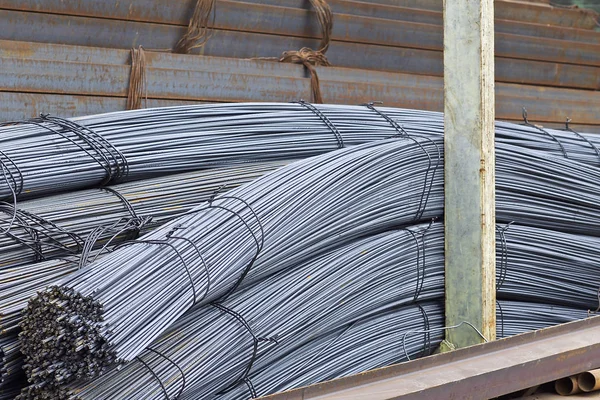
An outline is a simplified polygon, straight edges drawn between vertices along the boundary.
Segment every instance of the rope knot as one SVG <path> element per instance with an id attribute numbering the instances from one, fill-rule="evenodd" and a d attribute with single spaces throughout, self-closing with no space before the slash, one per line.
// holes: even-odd
<path id="1" fill-rule="evenodd" d="M 305 65 L 309 69 L 313 66 L 332 66 L 322 50 L 314 50 L 307 47 L 304 47 L 299 50 L 295 51 L 287 51 L 283 52 L 280 58 L 279 62 L 285 62 L 301 64 Z"/>
<path id="2" fill-rule="evenodd" d="M 307 47 L 304 47 L 296 51 L 295 50 L 283 52 L 279 60 L 281 62 L 301 64 L 309 71 L 311 82 L 311 89 L 313 101 L 315 103 L 323 103 L 318 75 L 314 66 L 329 66 L 331 65 L 324 53 L 324 50 L 314 50 Z"/>

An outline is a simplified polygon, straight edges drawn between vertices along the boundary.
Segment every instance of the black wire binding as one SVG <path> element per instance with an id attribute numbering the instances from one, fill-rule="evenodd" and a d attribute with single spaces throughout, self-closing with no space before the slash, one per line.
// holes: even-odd
<path id="1" fill-rule="evenodd" d="M 264 245 L 264 228 L 257 214 L 246 200 L 233 196 L 222 196 L 216 199 L 214 195 L 208 200 L 208 205 L 204 207 L 182 214 L 182 215 L 189 215 L 210 209 L 220 209 L 229 212 L 240 220 L 248 230 L 248 231 L 252 236 L 256 245 L 256 251 L 253 257 L 244 269 L 233 286 L 221 297 L 221 301 L 225 300 L 228 297 L 237 289 L 252 268 Z M 214 201 L 220 201 L 226 199 L 235 200 L 241 202 L 243 206 L 242 210 L 247 208 L 254 217 L 258 225 L 260 232 L 260 238 L 256 235 L 248 222 L 236 211 L 222 205 L 215 205 Z"/>
<path id="2" fill-rule="evenodd" d="M 251 391 L 253 398 L 256 397 L 256 392 L 249 378 L 249 374 L 256 359 L 258 350 L 259 343 L 264 342 L 279 344 L 276 338 L 267 338 L 257 337 L 252 330 L 248 322 L 238 313 L 220 303 L 211 303 L 212 306 L 234 317 L 247 331 L 251 335 L 253 342 L 253 348 L 250 360 L 240 377 L 230 385 L 221 391 L 219 394 L 225 393 L 233 389 L 241 382 L 245 382 Z"/>
<path id="3" fill-rule="evenodd" d="M 510 227 L 514 221 L 507 224 L 503 227 L 496 226 L 496 231 L 501 243 L 500 268 L 497 281 L 496 290 L 500 290 L 507 276 L 508 270 L 508 251 L 507 242 L 506 238 L 505 233 Z"/>
<path id="4" fill-rule="evenodd" d="M 78 269 L 80 269 L 87 265 L 89 257 L 97 242 L 102 235 L 107 232 L 115 232 L 106 242 L 102 247 L 101 252 L 107 249 L 113 241 L 121 234 L 128 233 L 124 239 L 125 240 L 134 240 L 138 238 L 141 230 L 144 226 L 152 220 L 152 217 L 136 217 L 126 218 L 125 217 L 118 219 L 115 223 L 108 225 L 100 225 L 95 228 L 87 235 L 79 258 Z"/>
<path id="5" fill-rule="evenodd" d="M 431 222 L 426 228 L 421 230 L 417 233 L 410 229 L 403 229 L 407 232 L 412 236 L 415 241 L 416 248 L 417 254 L 417 259 L 416 270 L 417 276 L 414 296 L 412 301 L 416 303 L 423 289 L 425 280 L 426 271 L 425 236 L 437 218 L 432 218 Z"/>
<path id="6" fill-rule="evenodd" d="M 85 126 L 63 118 L 57 117 L 52 117 L 47 114 L 41 114 L 40 119 L 45 122 L 50 122 L 60 127 L 65 130 L 70 131 L 75 134 L 92 148 L 107 164 L 105 170 L 108 172 L 105 181 L 101 183 L 104 185 L 114 180 L 117 180 L 127 176 L 129 172 L 129 166 L 126 158 L 117 148 L 96 132 Z M 114 165 L 111 164 L 111 158 L 114 163 Z"/>
<path id="7" fill-rule="evenodd" d="M 22 172 L 13 160 L 0 150 L 0 154 L 8 160 L 8 164 L 6 162 L 0 158 L 0 165 L 2 168 L 2 175 L 11 194 L 6 196 L 12 198 L 13 207 L 13 211 L 10 222 L 7 227 L 2 233 L 9 233 L 14 223 L 17 219 L 17 198 L 22 192 L 24 184 L 24 180 Z M 8 165 L 9 164 L 14 167 L 19 177 L 19 184 Z M 12 180 L 12 186 L 10 185 Z"/>
<path id="8" fill-rule="evenodd" d="M 256 390 L 252 382 L 249 378 L 245 378 L 244 381 L 248 388 L 249 389 L 251 398 L 253 399 L 258 397 Z"/>
<path id="9" fill-rule="evenodd" d="M 30 225 L 25 219 L 25 217 L 19 213 L 17 208 L 7 203 L 0 203 L 0 211 L 4 212 L 12 217 L 8 228 L 2 231 L 3 234 L 20 244 L 30 248 L 34 253 L 34 260 L 37 262 L 45 259 L 41 245 L 42 244 L 40 240 L 38 231 L 32 227 Z M 29 236 L 29 240 L 22 239 L 10 232 L 15 223 L 17 222 L 17 226 L 23 230 L 25 234 Z"/>
<path id="10" fill-rule="evenodd" d="M 344 148 L 344 143 L 343 138 L 341 134 L 335 125 L 319 110 L 311 104 L 302 100 L 295 102 L 301 105 L 312 112 L 320 118 L 327 127 L 331 130 L 335 137 L 338 145 L 338 149 Z"/>
<path id="11" fill-rule="evenodd" d="M 188 276 L 191 286 L 193 294 L 193 302 L 191 306 L 197 305 L 197 297 L 195 285 L 192 275 L 185 260 L 177 248 L 171 243 L 166 240 L 144 240 L 138 239 L 125 242 L 118 245 L 114 248 L 117 249 L 129 245 L 138 243 L 149 244 L 153 245 L 166 246 L 174 251 L 181 261 L 184 268 Z"/>
<path id="12" fill-rule="evenodd" d="M 168 357 L 162 353 L 152 348 L 148 347 L 146 349 L 160 356 L 166 360 L 178 369 L 181 375 L 182 379 L 182 386 L 178 393 L 177 393 L 173 399 L 173 400 L 177 400 L 180 397 L 184 390 L 186 385 L 186 380 L 185 375 L 181 367 L 176 363 Z"/>
<path id="13" fill-rule="evenodd" d="M 174 232 L 179 229 L 183 229 L 179 224 L 174 226 L 172 230 L 168 232 L 166 236 L 169 239 L 182 240 L 191 245 L 194 249 L 198 255 L 201 262 L 203 266 L 206 277 L 207 283 L 206 288 L 204 292 L 200 301 L 203 301 L 207 296 L 210 291 L 211 287 L 211 278 L 209 269 L 203 256 L 198 247 L 194 242 L 187 238 L 182 237 L 173 235 Z"/>
<path id="14" fill-rule="evenodd" d="M 369 109 L 373 111 L 386 120 L 397 132 L 399 137 L 409 138 L 411 136 L 404 130 L 405 129 L 401 126 L 394 120 L 376 108 L 374 106 L 375 102 L 370 102 L 368 103 L 362 104 Z"/>
<path id="15" fill-rule="evenodd" d="M 29 124 L 37 126 L 61 137 L 80 149 L 98 164 L 105 172 L 105 177 L 100 184 L 104 185 L 127 176 L 129 172 L 129 165 L 127 160 L 123 153 L 103 137 L 88 127 L 82 125 L 73 121 L 58 117 L 52 117 L 47 114 L 40 114 L 40 117 L 27 120 L 0 124 L 0 126 L 22 124 Z M 85 146 L 67 135 L 68 132 L 75 134 L 77 138 L 85 143 Z M 52 125 L 56 126 L 60 129 L 53 128 Z"/>
<path id="16" fill-rule="evenodd" d="M 130 213 L 133 218 L 138 218 L 138 217 L 132 205 L 125 196 L 124 197 L 121 193 L 114 189 L 110 187 L 103 187 L 99 189 L 105 191 L 114 195 L 122 202 L 126 209 L 126 211 Z"/>
<path id="17" fill-rule="evenodd" d="M 15 198 L 21 194 L 23 190 L 24 184 L 24 178 L 22 172 L 15 162 L 4 152 L 0 150 L 0 165 L 2 168 L 4 178 L 11 193 Z M 15 175 L 9 166 L 9 165 L 13 167 L 18 177 L 18 183 Z M 7 160 L 7 162 L 3 160 L 3 158 Z"/>
<path id="18" fill-rule="evenodd" d="M 522 110 L 522 116 L 524 121 L 523 125 L 532 127 L 536 129 L 545 134 L 554 140 L 559 146 L 565 158 L 569 158 L 565 148 L 561 142 L 553 135 L 552 134 L 541 127 L 535 125 L 530 123 L 528 120 L 528 115 L 527 111 L 525 107 L 523 107 Z"/>
<path id="19" fill-rule="evenodd" d="M 364 103 L 363 105 L 376 113 L 383 118 L 395 129 L 398 134 L 397 137 L 411 140 L 419 146 L 424 151 L 428 158 L 428 168 L 425 174 L 423 192 L 419 201 L 419 205 L 413 222 L 417 222 L 423 217 L 432 189 L 433 182 L 441 161 L 442 153 L 437 143 L 425 136 L 415 135 L 413 136 L 409 135 L 407 131 L 394 120 L 376 108 L 374 106 L 375 102 Z M 432 170 L 432 158 L 430 154 L 416 137 L 423 139 L 430 142 L 435 146 L 437 154 L 436 164 L 433 170 L 430 183 L 428 184 L 429 175 Z"/>
<path id="20" fill-rule="evenodd" d="M 150 372 L 159 384 L 167 400 L 170 400 L 168 393 L 164 385 L 158 376 L 149 365 L 145 362 L 138 356 L 135 357 L 136 361 L 137 360 L 145 366 Z"/>
<path id="21" fill-rule="evenodd" d="M 428 166 L 424 177 L 423 186 L 423 191 L 419 200 L 419 204 L 413 222 L 417 222 L 421 220 L 426 209 L 433 186 L 436 174 L 440 166 L 442 159 L 442 152 L 437 144 L 429 138 L 423 138 L 427 141 L 434 145 L 436 149 L 437 155 L 435 166 L 432 167 L 433 160 L 428 150 L 417 140 L 413 137 L 409 136 L 407 138 L 417 144 L 426 155 L 428 159 Z M 431 172 L 431 178 L 429 176 Z"/>
<path id="22" fill-rule="evenodd" d="M 424 323 L 424 340 L 423 351 L 420 357 L 424 357 L 431 354 L 431 349 L 432 345 L 431 340 L 431 333 L 430 322 L 427 314 L 423 307 L 418 303 L 414 303 L 419 309 L 422 314 Z"/>
<path id="23" fill-rule="evenodd" d="M 0 202 L 0 211 L 12 216 L 11 223 L 11 227 L 1 232 L 16 242 L 30 248 L 34 253 L 35 261 L 41 261 L 46 259 L 43 249 L 42 244 L 49 247 L 60 250 L 62 252 L 77 254 L 82 248 L 84 241 L 78 234 L 66 230 L 49 220 L 28 211 L 16 209 L 13 205 L 4 202 Z M 21 228 L 29 237 L 29 239 L 22 238 L 11 232 L 12 225 Z M 67 245 L 61 242 L 60 235 L 71 238 L 76 246 L 75 250 Z"/>
<path id="24" fill-rule="evenodd" d="M 87 236 L 79 259 L 78 270 L 87 265 L 90 253 L 101 235 L 107 232 L 115 232 L 103 247 L 105 250 L 114 239 L 125 232 L 129 232 L 125 240 L 134 240 L 138 238 L 141 230 L 144 226 L 152 220 L 151 216 L 139 217 L 132 205 L 123 195 L 113 188 L 107 187 L 102 187 L 98 189 L 107 192 L 117 197 L 125 207 L 126 211 L 131 215 L 131 218 L 120 218 L 111 225 L 100 225 L 93 229 Z"/>
<path id="25" fill-rule="evenodd" d="M 599 159 L 600 159 L 600 150 L 595 144 L 578 132 L 577 132 L 571 128 L 570 128 L 569 124 L 571 121 L 571 119 L 567 117 L 565 124 L 566 128 L 564 130 L 572 133 L 589 144 L 596 153 Z"/>
<path id="26" fill-rule="evenodd" d="M 175 251 L 181 261 L 189 279 L 193 293 L 193 302 L 192 306 L 205 299 L 209 293 L 211 285 L 210 272 L 198 246 L 189 239 L 181 236 L 174 236 L 175 231 L 187 228 L 178 224 L 166 234 L 166 238 L 162 240 L 157 239 L 149 240 L 132 240 L 117 245 L 114 249 L 120 248 L 126 245 L 137 243 L 141 243 L 167 246 Z M 225 300 L 228 296 L 236 290 L 251 269 L 254 263 L 261 251 L 264 245 L 264 231 L 263 226 L 256 213 L 245 200 L 231 196 L 223 196 L 218 199 L 211 199 L 207 206 L 184 213 L 180 217 L 193 214 L 210 209 L 221 209 L 230 213 L 238 218 L 246 227 L 254 239 L 256 246 L 256 252 L 250 262 L 244 269 L 235 284 L 224 295 L 220 297 L 221 301 Z M 201 299 L 197 294 L 194 280 L 191 272 L 183 256 L 176 246 L 169 242 L 170 239 L 180 240 L 190 244 L 198 254 L 203 266 L 207 279 L 207 284 Z M 233 199 L 241 202 L 244 206 L 244 208 L 248 208 L 257 221 L 260 232 L 260 238 L 255 234 L 250 225 L 238 212 L 221 205 L 215 205 L 213 201 L 219 201 L 225 199 Z"/>

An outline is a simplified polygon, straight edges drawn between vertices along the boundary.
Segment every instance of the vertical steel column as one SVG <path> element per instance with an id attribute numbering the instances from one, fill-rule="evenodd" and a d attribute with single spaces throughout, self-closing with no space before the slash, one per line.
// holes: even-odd
<path id="1" fill-rule="evenodd" d="M 489 340 L 495 339 L 495 206 L 494 105 L 494 17 L 493 0 L 444 0 L 444 78 L 445 140 L 445 224 L 446 324 L 450 326 L 457 325 L 464 321 L 471 323 Z M 446 339 L 457 348 L 482 342 L 480 335 L 470 326 L 464 324 L 456 329 L 448 329 Z"/>

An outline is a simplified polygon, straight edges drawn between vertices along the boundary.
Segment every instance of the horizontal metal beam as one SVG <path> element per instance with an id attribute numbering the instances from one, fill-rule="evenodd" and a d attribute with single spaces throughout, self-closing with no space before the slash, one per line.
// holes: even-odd
<path id="1" fill-rule="evenodd" d="M 35 117 L 43 113 L 48 113 L 64 117 L 71 117 L 85 115 L 90 115 L 124 110 L 126 105 L 126 99 L 122 97 L 88 96 L 78 95 L 68 95 L 37 93 L 7 92 L 0 92 L 0 103 L 3 107 L 0 111 L 0 121 L 19 120 Z M 146 107 L 161 107 L 201 103 L 203 101 L 183 100 L 165 100 L 148 98 Z M 569 126 L 579 132 L 600 133 L 600 124 L 590 125 L 573 123 Z M 553 122 L 544 122 L 542 126 L 550 128 L 565 129 L 564 123 Z M 510 122 L 519 123 L 523 121 L 515 119 Z"/>
<path id="2" fill-rule="evenodd" d="M 573 88 L 591 89 L 600 88 L 600 67 L 595 67 L 548 63 L 525 60 L 508 59 L 496 57 L 496 81 L 502 82 Z M 126 50 L 38 43 L 0 40 L 0 57 L 44 60 L 123 65 L 129 63 L 130 53 Z M 247 59 L 215 58 L 210 65 L 194 57 L 162 52 L 146 52 L 146 62 L 149 67 L 194 70 L 217 71 L 231 73 L 247 73 L 255 68 L 256 61 Z M 413 50 L 410 55 L 411 62 L 404 71 L 401 64 L 394 66 L 393 72 L 408 73 L 421 75 L 442 76 L 442 53 L 418 50 Z M 325 70 L 326 79 L 376 81 L 385 82 L 395 76 L 371 70 L 382 65 L 373 60 L 371 68 L 359 70 L 346 68 L 333 70 L 331 75 Z M 274 62 L 261 63 L 261 74 L 273 76 L 306 77 L 306 73 L 301 67 Z"/>
<path id="3" fill-rule="evenodd" d="M 584 320 L 570 323 L 429 357 L 319 384 L 264 397 L 263 400 L 346 400 L 473 399 L 489 399 L 577 373 L 600 367 L 600 316 Z"/>
<path id="4" fill-rule="evenodd" d="M 496 9 L 495 32 L 542 37 L 548 37 L 563 40 L 580 41 L 592 43 L 598 43 L 598 33 L 593 30 L 593 22 L 591 18 L 584 19 L 589 26 L 584 29 L 573 27 L 567 27 L 570 18 L 564 18 L 563 9 L 554 9 L 547 14 L 539 9 L 533 14 L 527 4 L 508 4 L 512 8 L 522 7 L 529 13 L 528 18 L 523 18 L 522 14 L 512 15 L 507 13 L 507 4 L 500 0 L 495 2 Z M 367 2 L 348 0 L 329 0 L 328 3 L 334 12 L 339 13 L 430 24 L 442 25 L 442 16 L 441 7 L 437 10 L 422 9 L 421 3 L 403 6 L 406 1 L 394 1 L 393 5 L 376 3 L 372 1 Z M 296 8 L 305 8 L 310 7 L 305 0 L 243 0 L 246 2 Z M 573 15 L 578 21 L 585 12 L 581 10 L 565 10 L 568 16 Z M 548 20 L 556 22 L 560 25 L 551 25 Z M 543 18 L 549 16 L 553 17 L 560 16 L 562 18 Z M 510 17 L 510 19 L 503 19 L 498 16 Z M 541 10 L 548 11 L 546 7 Z M 438 0 L 437 4 L 442 5 Z"/>
<path id="5" fill-rule="evenodd" d="M 588 29 L 594 29 L 596 25 L 594 14 L 580 9 L 571 9 L 557 8 L 542 4 L 527 4 L 522 1 L 502 0 L 497 0 L 495 3 L 495 16 L 500 19 L 531 22 L 568 27 Z M 393 5 L 437 11 L 442 11 L 442 3 L 438 0 L 369 0 L 370 2 L 380 4 Z"/>
<path id="6" fill-rule="evenodd" d="M 217 72 L 218 62 L 210 65 L 214 58 L 198 58 L 198 62 L 206 62 L 206 71 L 191 71 L 175 69 L 147 68 L 148 98 L 217 101 L 292 101 L 311 98 L 310 79 L 306 78 L 261 75 L 261 65 L 268 62 L 254 62 L 254 70 L 248 70 L 246 74 Z M 94 64 L 0 58 L 0 90 L 9 91 L 110 96 L 126 96 L 130 67 L 125 65 Z M 411 106 L 415 108 L 441 110 L 442 104 L 442 87 L 440 78 L 386 73 L 379 74 L 394 75 L 384 83 L 378 82 L 374 73 L 370 81 L 338 81 L 335 75 L 336 69 L 321 68 L 321 87 L 325 101 L 341 104 L 357 104 L 375 100 L 384 101 L 388 106 L 398 105 Z M 398 85 L 393 84 L 396 79 L 406 81 Z M 300 70 L 300 66 L 292 66 Z"/>
<path id="7" fill-rule="evenodd" d="M 316 17 L 312 11 L 225 0 L 221 0 L 218 6 L 214 25 L 218 36 L 221 31 L 233 31 L 257 33 L 311 39 L 317 38 L 320 34 L 320 28 Z M 343 14 L 336 14 L 332 35 L 333 41 L 442 51 L 442 25 L 437 25 L 409 22 L 398 23 L 390 19 L 374 18 Z M 507 33 L 497 33 L 496 38 L 496 56 L 584 65 L 600 66 L 600 42 L 586 43 L 557 40 L 552 38 L 524 36 Z M 70 3 L 61 2 L 57 0 L 51 2 L 33 0 L 29 7 L 23 7 L 22 2 L 14 0 L 16 4 L 7 4 L 6 8 L 35 10 L 40 17 L 39 11 L 55 14 L 65 13 L 79 16 L 104 18 L 104 24 L 109 16 L 122 22 L 131 20 L 132 11 L 117 7 L 110 9 L 109 3 L 98 3 L 84 2 L 77 7 L 72 7 Z M 172 30 L 177 25 L 181 28 L 187 25 L 187 19 L 166 20 L 158 15 L 146 19 L 155 24 L 153 29 L 165 29 L 167 23 Z M 162 44 L 155 43 L 156 34 L 146 32 L 141 38 L 145 46 L 163 48 Z M 36 38 L 13 37 L 19 33 L 31 37 L 31 34 L 17 32 L 9 39 L 64 43 L 60 40 L 42 39 L 47 36 L 40 35 Z M 9 14 L 7 23 L 3 24 L 4 35 L 10 35 L 13 30 Z M 84 37 L 88 37 L 92 32 L 84 32 Z M 18 22 L 13 15 L 12 23 Z M 288 45 L 280 50 L 275 56 L 285 49 Z M 70 29 L 74 29 L 73 25 L 69 25 Z M 1 0 L 6 3 L 11 0 Z"/>
<path id="8" fill-rule="evenodd" d="M 105 18 L 173 25 L 187 26 L 193 11 L 192 3 L 182 2 L 168 2 L 164 0 L 141 0 L 92 2 L 81 0 L 66 2 L 59 0 L 0 0 L 0 8 L 11 10 L 30 11 L 69 15 Z M 310 8 L 309 3 L 302 0 L 256 0 L 242 3 L 230 0 L 219 0 L 216 4 L 217 13 L 216 28 L 261 32 L 265 29 L 281 34 L 283 29 L 295 36 L 316 37 L 320 32 L 315 16 L 305 11 Z M 365 17 L 358 23 L 365 24 L 372 24 L 372 18 L 442 26 L 442 16 L 441 12 L 347 0 L 333 0 L 329 2 L 335 15 L 336 27 L 340 25 L 339 31 L 347 32 L 348 14 L 357 17 Z M 496 23 L 496 32 L 573 41 L 580 41 L 595 44 L 599 43 L 600 34 L 592 30 L 576 29 L 550 25 L 511 21 L 498 19 Z M 300 18 L 305 20 L 301 26 L 293 23 Z M 248 13 L 248 18 L 239 18 L 243 11 Z M 334 30 L 334 40 L 338 33 Z M 288 25 L 291 20 L 293 28 Z"/>
<path id="9" fill-rule="evenodd" d="M 37 93 L 0 92 L 0 102 L 2 106 L 0 110 L 0 121 L 16 121 L 36 117 L 43 113 L 66 118 L 85 115 L 90 115 L 126 110 L 126 99 L 122 97 L 108 97 L 73 95 L 64 95 Z M 200 101 L 194 101 L 147 99 L 146 107 L 164 107 L 200 103 Z"/>
<path id="10" fill-rule="evenodd" d="M 0 11 L 0 39 L 35 41 L 45 41 L 73 45 L 128 49 L 142 43 L 147 49 L 167 49 L 173 47 L 184 31 L 182 27 L 90 18 L 7 11 Z M 343 42 L 337 42 L 329 49 L 328 56 L 333 65 L 351 68 L 370 69 L 437 76 L 443 75 L 442 51 L 437 51 Z M 600 67 L 585 66 L 496 57 L 497 68 L 496 81 L 503 82 L 594 89 L 600 88 Z M 210 56 L 244 58 L 279 56 L 282 50 L 318 46 L 317 40 L 232 31 L 217 31 L 199 52 Z M 35 47 L 24 45 L 21 53 L 34 52 Z M 70 55 L 74 61 L 97 62 Z M 125 53 L 121 53 L 119 63 L 125 63 Z M 67 31 L 63 26 L 70 26 Z"/>
<path id="11" fill-rule="evenodd" d="M 147 68 L 148 98 L 200 101 L 294 101 L 302 98 L 310 100 L 310 79 L 299 76 L 302 70 L 300 66 L 294 65 L 280 66 L 279 75 L 269 74 L 268 70 L 270 62 L 251 60 L 224 60 L 212 57 L 193 57 L 199 67 L 195 70 L 156 68 Z M 126 65 L 93 64 L 21 59 L 17 58 L 0 58 L 0 91 L 7 91 L 122 97 L 126 96 L 130 67 Z M 376 100 L 390 106 L 443 111 L 443 78 L 372 71 L 361 71 L 330 67 L 318 67 L 324 101 L 341 104 L 358 104 Z M 600 124 L 596 105 L 600 103 L 600 92 L 498 83 L 496 87 L 497 108 L 496 113 L 498 119 L 517 119 L 523 106 L 527 107 L 532 121 L 562 122 L 568 117 L 581 124 Z M 284 68 L 289 68 L 287 75 Z M 228 68 L 221 67 L 228 64 Z"/>

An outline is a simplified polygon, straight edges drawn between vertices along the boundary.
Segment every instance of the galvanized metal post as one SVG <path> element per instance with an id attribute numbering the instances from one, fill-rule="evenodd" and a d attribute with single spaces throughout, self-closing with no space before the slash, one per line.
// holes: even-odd
<path id="1" fill-rule="evenodd" d="M 446 326 L 455 326 L 466 320 L 488 339 L 495 339 L 495 244 L 494 113 L 494 17 L 493 0 L 444 0 L 444 95 L 445 123 L 445 228 Z M 463 324 L 459 327 L 447 330 L 446 340 L 456 347 L 462 347 L 483 342 L 478 332 L 467 324 Z"/>

